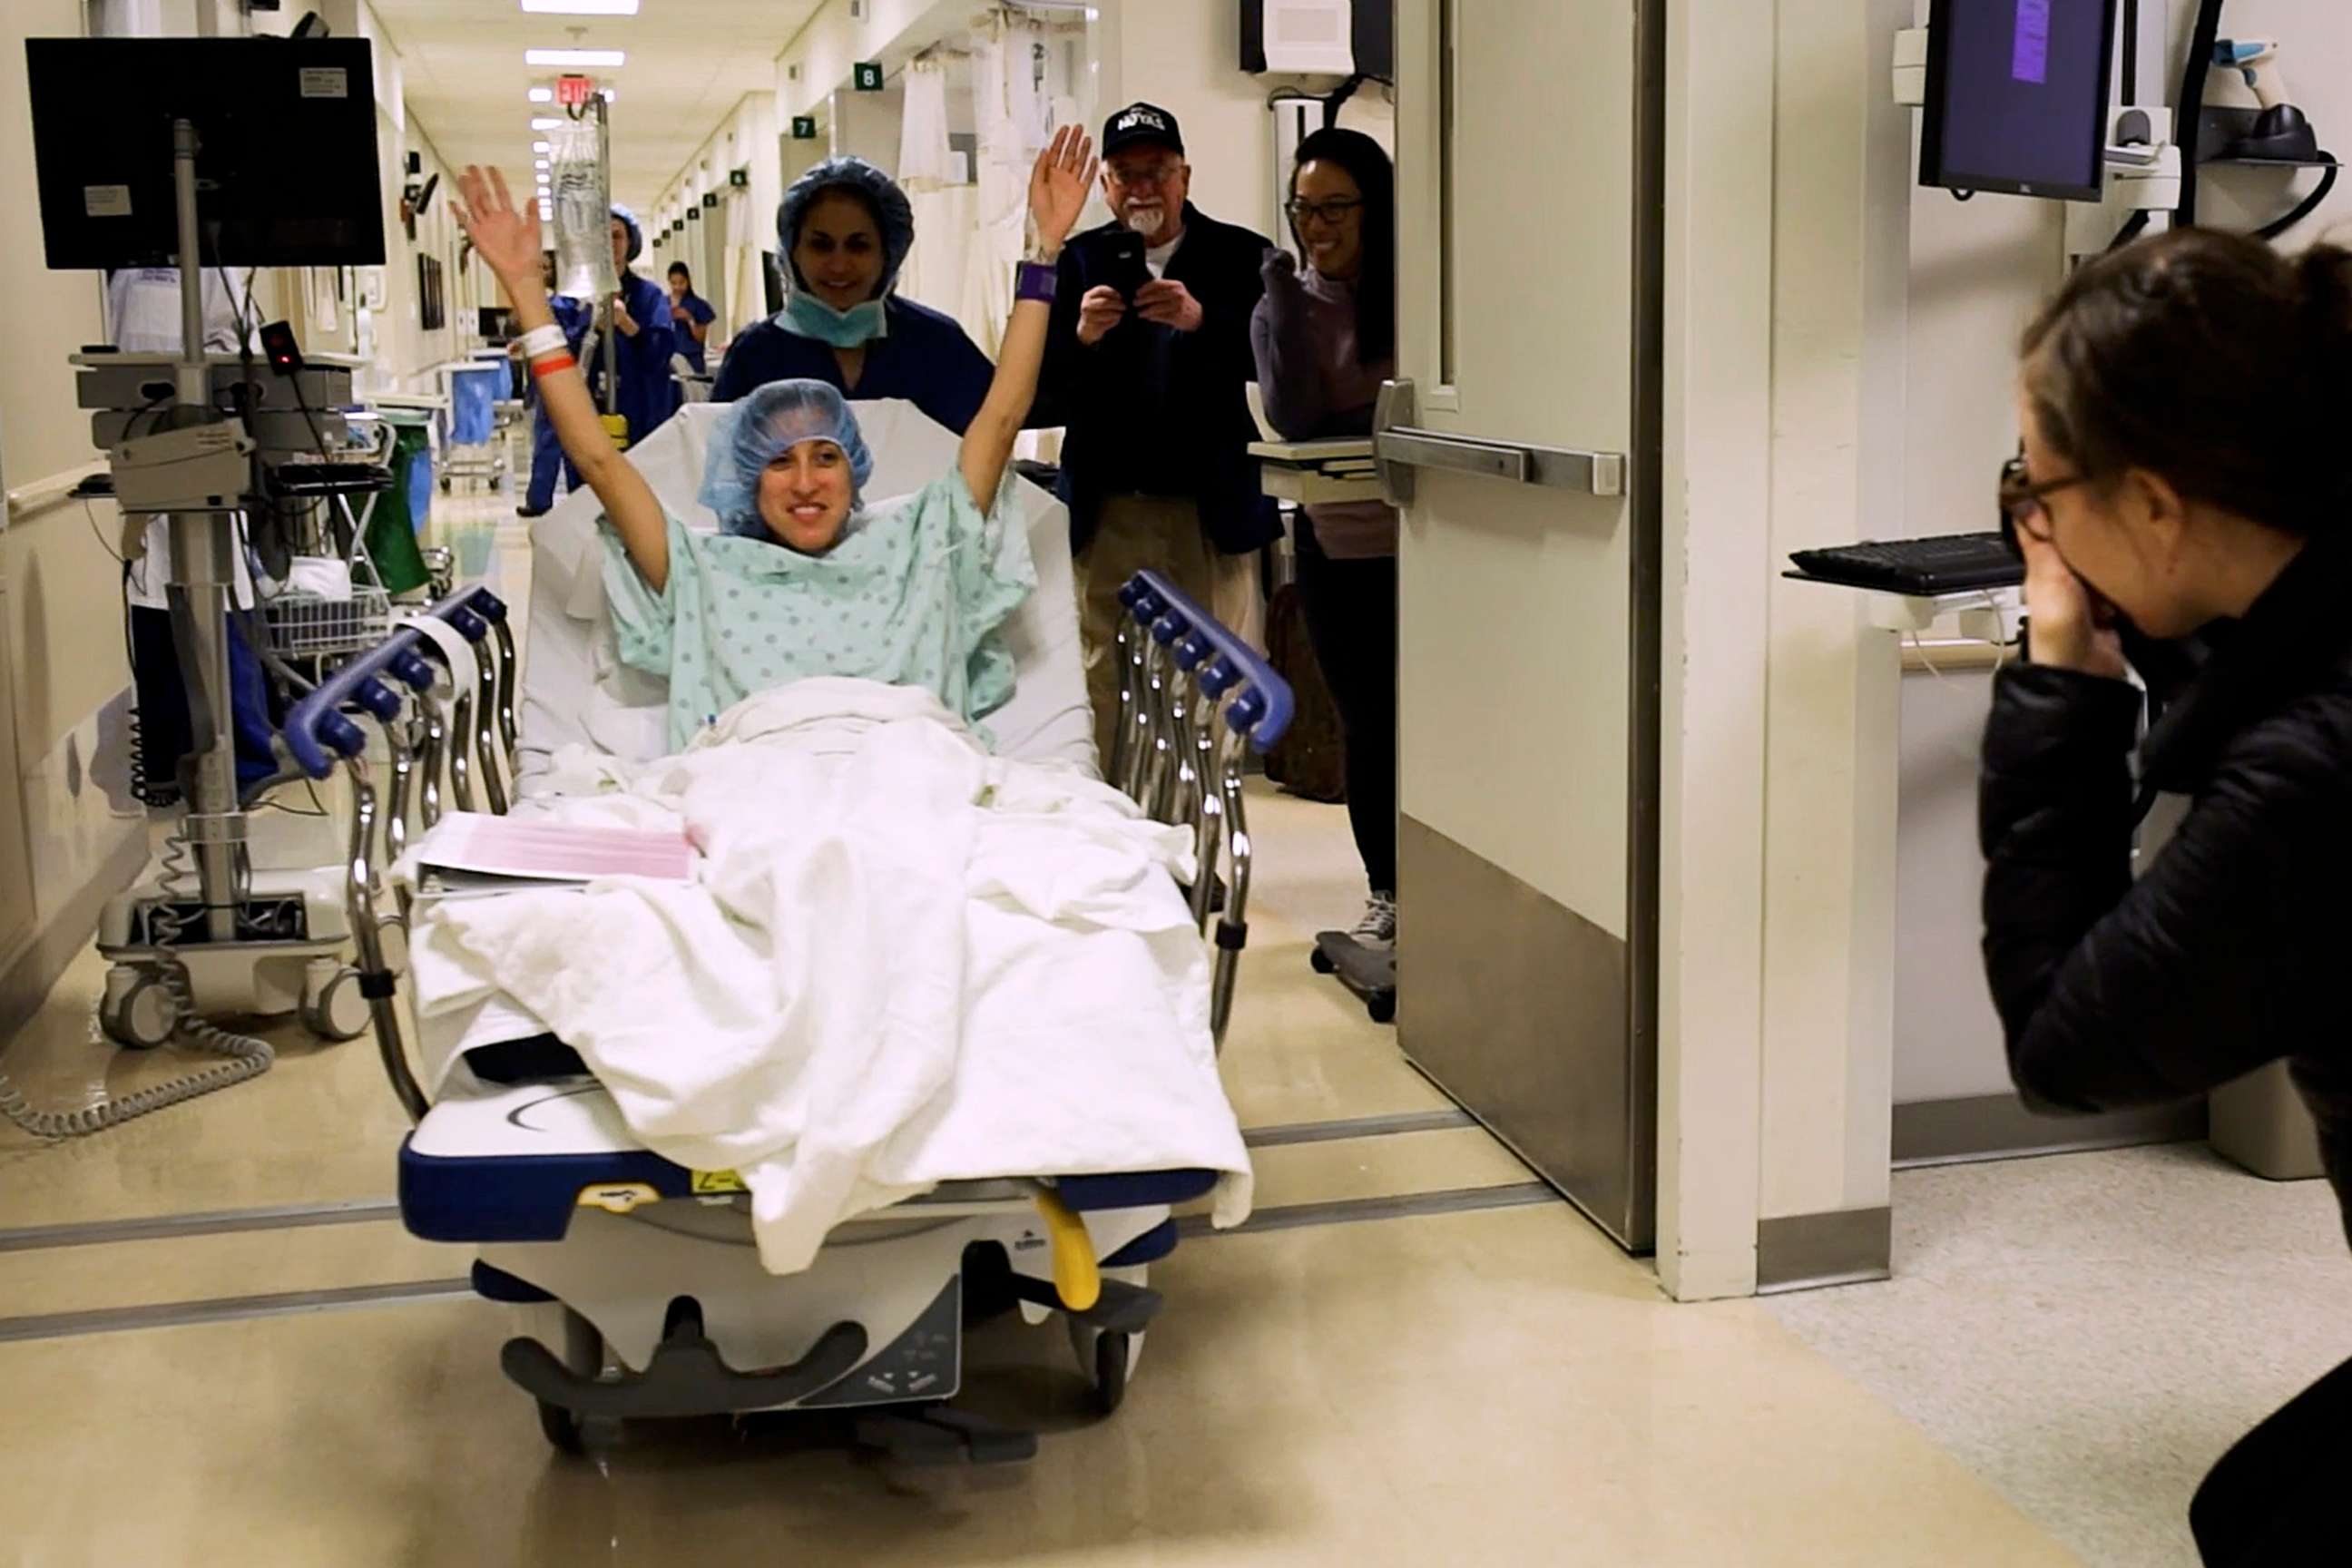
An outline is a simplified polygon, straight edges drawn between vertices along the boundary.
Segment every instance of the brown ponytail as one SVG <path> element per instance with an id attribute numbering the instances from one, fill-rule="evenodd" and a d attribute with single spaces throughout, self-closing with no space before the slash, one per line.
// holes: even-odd
<path id="1" fill-rule="evenodd" d="M 2100 484 L 2136 468 L 2160 474 L 2185 496 L 2305 537 L 2344 528 L 2352 497 L 2352 252 L 2326 245 L 2287 258 L 2251 237 L 2189 228 L 2152 237 L 2088 264 L 2074 274 L 2029 328 L 2022 343 L 2026 389 L 2043 437 L 2081 474 Z"/>

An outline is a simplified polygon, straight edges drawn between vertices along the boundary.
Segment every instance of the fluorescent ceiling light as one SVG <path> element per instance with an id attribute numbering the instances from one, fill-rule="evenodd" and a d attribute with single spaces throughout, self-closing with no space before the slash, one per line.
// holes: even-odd
<path id="1" fill-rule="evenodd" d="M 551 103 L 553 97 L 552 89 L 544 87 L 534 87 L 528 89 L 528 99 L 530 102 L 537 104 Z"/>
<path id="2" fill-rule="evenodd" d="M 583 68 L 621 68 L 625 62 L 625 53 L 620 50 L 578 49 L 528 49 L 526 53 L 526 64 L 534 67 Z"/>
<path id="3" fill-rule="evenodd" d="M 530 121 L 530 129 L 535 132 L 545 132 L 560 128 L 563 122 L 561 119 L 550 117 L 536 117 Z"/>
<path id="4" fill-rule="evenodd" d="M 549 142 L 541 140 L 533 142 L 532 148 L 534 153 L 543 157 L 551 153 L 552 147 Z"/>
<path id="5" fill-rule="evenodd" d="M 617 16 L 633 16 L 638 14 L 640 0 L 521 0 L 521 10 L 530 14 Z"/>
<path id="6" fill-rule="evenodd" d="M 546 158 L 535 159 L 534 165 L 535 170 L 543 173 L 549 171 L 551 167 L 550 160 Z"/>

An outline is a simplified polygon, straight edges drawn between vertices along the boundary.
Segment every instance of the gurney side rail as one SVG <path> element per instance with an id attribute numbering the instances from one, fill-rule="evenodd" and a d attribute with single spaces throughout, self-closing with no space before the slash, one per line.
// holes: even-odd
<path id="1" fill-rule="evenodd" d="M 1212 996 L 1212 1028 L 1221 1046 L 1231 1014 L 1241 953 L 1245 947 L 1254 846 L 1247 826 L 1242 763 L 1246 750 L 1266 751 L 1278 742 L 1294 715 L 1294 697 L 1288 686 L 1259 653 L 1155 572 L 1145 571 L 1129 581 L 1118 596 L 1128 614 L 1118 628 L 1119 712 L 1106 776 L 1155 819 L 1192 830 L 1198 867 L 1190 892 L 1193 920 L 1207 935 L 1222 868 L 1230 866 L 1232 881 L 1214 934 L 1216 952 Z"/>
<path id="2" fill-rule="evenodd" d="M 433 689 L 446 665 L 436 641 L 407 626 L 352 660 L 293 706 L 279 740 L 285 754 L 305 773 L 323 780 L 340 762 L 351 772 L 354 812 L 346 872 L 346 895 L 358 953 L 361 994 L 368 1000 L 381 1056 L 395 1093 L 414 1121 L 422 1120 L 430 1102 L 409 1064 L 395 1003 L 397 976 L 385 960 L 383 918 L 376 908 L 378 799 L 365 760 L 366 736 L 358 716 L 372 716 L 384 728 L 393 754 L 392 807 L 396 822 L 387 825 L 387 841 L 395 855 L 404 843 L 409 788 L 421 770 L 425 823 L 429 826 L 439 812 L 439 776 L 445 759 L 459 808 L 472 808 L 472 782 L 478 775 L 495 810 L 506 809 L 498 753 L 512 767 L 510 706 L 516 674 L 506 605 L 486 589 L 467 587 L 432 605 L 425 616 L 443 622 L 478 651 L 478 674 L 472 689 L 456 692 L 453 724 L 445 724 Z M 403 722 L 412 707 L 418 721 Z"/>

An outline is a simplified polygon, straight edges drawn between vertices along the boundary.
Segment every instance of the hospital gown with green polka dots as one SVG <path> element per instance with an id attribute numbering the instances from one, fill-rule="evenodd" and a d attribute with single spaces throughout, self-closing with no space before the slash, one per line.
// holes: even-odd
<path id="1" fill-rule="evenodd" d="M 1015 667 L 1000 628 L 1036 584 L 1022 512 L 1012 500 L 1010 475 L 985 515 L 973 501 L 960 470 L 951 472 L 919 493 L 862 516 L 832 552 L 807 556 L 767 539 L 698 532 L 669 518 L 669 581 L 659 594 L 646 585 L 607 526 L 604 581 L 623 660 L 669 682 L 668 738 L 673 752 L 682 750 L 713 718 L 748 697 L 809 677 L 851 677 L 926 688 L 973 725 L 1013 696 Z"/>

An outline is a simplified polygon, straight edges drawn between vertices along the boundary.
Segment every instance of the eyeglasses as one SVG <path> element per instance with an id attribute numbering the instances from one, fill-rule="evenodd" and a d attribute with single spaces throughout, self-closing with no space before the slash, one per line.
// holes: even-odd
<path id="1" fill-rule="evenodd" d="M 2086 482 L 2081 475 L 2037 482 L 2032 481 L 2022 455 L 2010 458 L 2002 467 L 1999 488 L 1999 505 L 2005 520 L 2038 541 L 2049 543 L 2053 536 L 2051 518 L 2046 504 L 2047 498 Z"/>
<path id="2" fill-rule="evenodd" d="M 1360 200 L 1346 199 L 1319 202 L 1294 199 L 1286 204 L 1285 211 L 1294 225 L 1303 225 L 1311 219 L 1327 225 L 1339 226 L 1365 205 Z"/>
<path id="3" fill-rule="evenodd" d="M 1147 187 L 1159 187 L 1177 177 L 1181 169 L 1181 163 L 1170 161 L 1149 165 L 1134 166 L 1108 165 L 1106 171 L 1110 180 L 1122 188 L 1130 190 Z"/>

